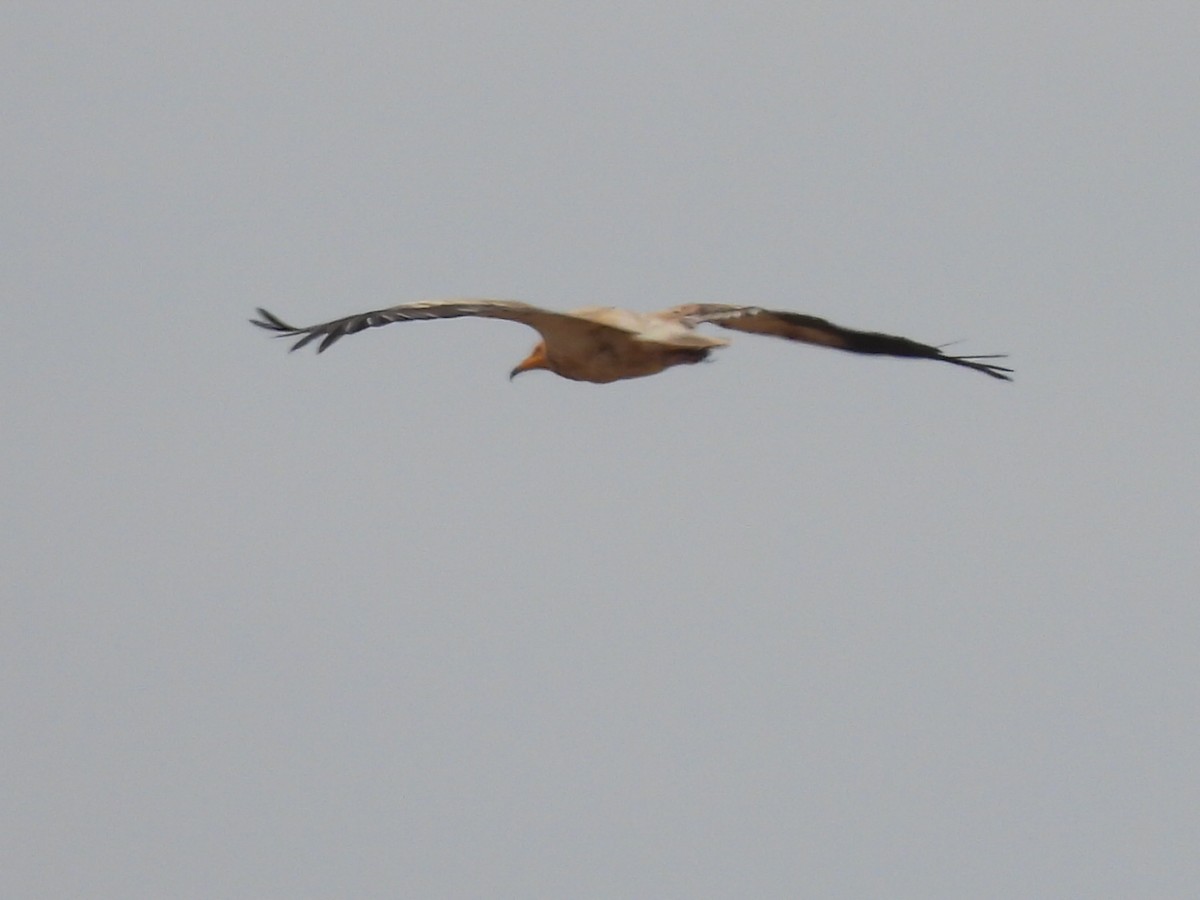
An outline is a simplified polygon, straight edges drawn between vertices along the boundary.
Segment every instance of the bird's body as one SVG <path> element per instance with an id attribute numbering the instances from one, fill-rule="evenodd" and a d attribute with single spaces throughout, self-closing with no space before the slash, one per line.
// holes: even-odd
<path id="1" fill-rule="evenodd" d="M 981 361 L 989 356 L 949 356 L 936 347 L 888 334 L 850 330 L 813 316 L 758 307 L 717 304 L 689 304 L 650 314 L 610 307 L 590 307 L 563 314 L 518 301 L 460 299 L 421 301 L 355 315 L 304 328 L 294 328 L 262 308 L 253 323 L 283 336 L 297 337 L 294 350 L 320 338 L 319 353 L 345 335 L 393 322 L 470 316 L 506 319 L 527 325 L 538 331 L 542 339 L 511 374 L 543 368 L 571 380 L 601 383 L 653 375 L 677 365 L 701 362 L 715 349 L 730 342 L 700 333 L 696 326 L 709 323 L 734 330 L 763 334 L 860 353 L 934 359 L 969 368 L 1008 381 L 1010 369 Z"/>
<path id="2" fill-rule="evenodd" d="M 542 367 L 571 380 L 602 383 L 657 374 L 672 366 L 703 361 L 714 348 L 727 345 L 728 341 L 704 335 L 676 320 L 609 307 L 589 307 L 543 321 L 538 329 L 544 338 L 512 374 Z"/>

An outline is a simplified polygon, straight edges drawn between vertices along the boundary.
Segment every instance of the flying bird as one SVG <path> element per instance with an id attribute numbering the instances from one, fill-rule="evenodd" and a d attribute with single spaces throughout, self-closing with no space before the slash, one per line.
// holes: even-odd
<path id="1" fill-rule="evenodd" d="M 495 318 L 518 322 L 536 330 L 541 338 L 529 355 L 510 372 L 510 379 L 523 372 L 544 369 L 571 380 L 602 383 L 657 374 L 672 366 L 697 363 L 706 359 L 714 349 L 730 342 L 698 332 L 697 325 L 711 324 L 732 330 L 773 336 L 857 353 L 938 360 L 981 372 L 993 378 L 1010 381 L 1011 369 L 982 360 L 1002 358 L 1002 354 L 960 356 L 948 355 L 940 348 L 897 336 L 846 328 L 814 316 L 759 307 L 721 304 L 688 304 L 653 313 L 640 313 L 612 307 L 589 307 L 565 313 L 544 309 L 520 301 L 484 299 L 450 299 L 414 302 L 349 316 L 309 327 L 293 327 L 261 307 L 253 324 L 274 332 L 279 337 L 296 337 L 293 351 L 319 340 L 317 352 L 326 350 L 345 335 L 396 322 L 467 317 Z"/>

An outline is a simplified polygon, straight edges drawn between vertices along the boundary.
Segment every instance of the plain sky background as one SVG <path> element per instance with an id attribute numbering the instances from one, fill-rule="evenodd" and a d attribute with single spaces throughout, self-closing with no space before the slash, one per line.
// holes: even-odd
<path id="1" fill-rule="evenodd" d="M 28 898 L 567 897 L 1194 897 L 1200 887 L 1200 374 L 1200 8 L 1194 3 L 73 3 L 9 2 L 0 6 L 4 478 L 0 896 Z M 258 304 L 302 325 L 407 300 L 460 295 L 511 297 L 560 308 L 607 303 L 649 310 L 689 301 L 747 302 L 798 310 L 972 352 L 1009 351 L 1018 380 L 1009 386 L 947 365 L 854 356 L 738 334 L 714 363 L 602 387 L 509 372 L 536 336 L 509 322 L 467 321 L 397 325 L 347 339 L 327 354 L 292 353 L 245 322 Z"/>

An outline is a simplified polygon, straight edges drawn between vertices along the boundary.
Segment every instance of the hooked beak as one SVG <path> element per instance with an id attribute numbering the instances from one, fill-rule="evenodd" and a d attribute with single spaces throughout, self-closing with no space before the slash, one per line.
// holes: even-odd
<path id="1" fill-rule="evenodd" d="M 531 352 L 528 357 L 520 362 L 511 372 L 509 378 L 511 382 L 518 374 L 535 369 L 542 369 L 547 368 L 547 362 L 544 347 L 540 345 Z"/>

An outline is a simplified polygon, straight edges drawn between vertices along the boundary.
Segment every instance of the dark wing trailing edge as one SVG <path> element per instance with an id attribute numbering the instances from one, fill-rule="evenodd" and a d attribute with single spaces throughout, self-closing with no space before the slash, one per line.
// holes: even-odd
<path id="1" fill-rule="evenodd" d="M 543 311 L 519 301 L 493 300 L 438 300 L 417 302 L 358 314 L 307 327 L 297 327 L 289 325 L 267 310 L 258 307 L 259 319 L 250 319 L 252 324 L 276 333 L 277 337 L 298 337 L 290 350 L 295 351 L 320 338 L 317 351 L 322 352 L 346 335 L 396 322 L 465 317 L 469 316 L 508 319 L 528 323 Z"/>
<path id="2" fill-rule="evenodd" d="M 966 355 L 948 355 L 938 347 L 920 343 L 907 338 L 875 332 L 861 331 L 840 326 L 815 316 L 785 311 L 768 310 L 759 307 L 716 304 L 694 304 L 675 308 L 672 313 L 695 324 L 708 322 L 729 329 L 766 335 L 858 353 L 939 360 L 978 371 L 997 379 L 1011 381 L 1012 369 L 980 360 L 1003 358 L 1004 354 Z"/>

